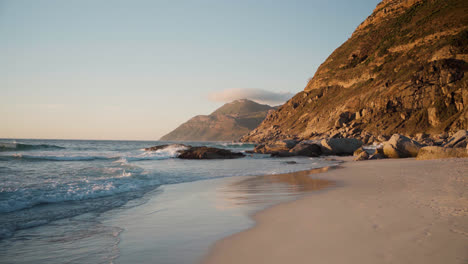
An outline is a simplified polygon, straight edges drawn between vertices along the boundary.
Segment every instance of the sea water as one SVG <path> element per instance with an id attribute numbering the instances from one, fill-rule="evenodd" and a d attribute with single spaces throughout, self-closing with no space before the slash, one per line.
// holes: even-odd
<path id="1" fill-rule="evenodd" d="M 162 186 L 226 177 L 276 174 L 310 169 L 331 165 L 322 159 L 306 158 L 293 158 L 279 159 L 260 154 L 249 154 L 244 158 L 229 160 L 186 160 L 176 159 L 177 151 L 184 147 L 170 147 L 155 151 L 144 151 L 146 147 L 172 143 L 159 141 L 105 141 L 83 140 L 20 140 L 2 139 L 0 143 L 0 263 L 35 263 L 39 260 L 43 262 L 68 263 L 79 263 L 84 261 L 83 256 L 93 255 L 92 262 L 111 263 L 119 256 L 118 244 L 122 229 L 118 227 L 102 225 L 97 219 L 101 214 L 131 208 L 145 203 L 145 195 L 157 196 Z M 203 145 L 243 152 L 253 149 L 254 145 L 241 143 L 187 142 L 192 146 Z M 64 247 L 60 261 L 40 250 L 48 250 L 57 243 Z M 77 248 L 76 240 L 87 245 Z M 66 248 L 66 243 L 70 243 L 70 250 Z"/>

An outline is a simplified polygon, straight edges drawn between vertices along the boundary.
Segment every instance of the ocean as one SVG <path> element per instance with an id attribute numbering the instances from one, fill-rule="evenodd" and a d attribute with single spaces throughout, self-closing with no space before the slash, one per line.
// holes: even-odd
<path id="1" fill-rule="evenodd" d="M 203 192 L 209 191 L 203 181 L 219 178 L 278 174 L 330 166 L 334 162 L 319 158 L 292 157 L 279 159 L 260 154 L 249 154 L 244 158 L 229 160 L 182 160 L 176 158 L 178 147 L 170 147 L 157 151 L 143 151 L 147 147 L 172 143 L 159 141 L 109 141 L 87 140 L 25 140 L 0 139 L 0 263 L 36 263 L 40 262 L 55 263 L 117 263 L 121 254 L 119 248 L 120 238 L 126 229 L 115 222 L 111 225 L 105 225 L 102 216 L 106 216 L 107 222 L 112 221 L 113 215 L 128 212 L 144 205 L 150 200 L 157 205 L 167 203 L 177 199 L 182 199 L 181 203 L 189 203 L 190 192 L 195 187 L 185 187 L 183 195 L 176 196 L 167 194 L 172 189 L 165 187 L 198 182 L 198 189 L 205 188 Z M 207 142 L 185 142 L 194 146 L 204 145 L 242 152 L 253 149 L 254 144 Z M 175 210 L 164 213 L 164 221 L 171 222 Z M 179 225 L 174 232 L 179 237 L 185 236 Z M 67 243 L 68 247 L 52 254 L 43 253 L 56 250 Z M 171 263 L 171 256 L 160 256 L 167 263 Z M 175 254 L 166 251 L 157 254 Z M 184 215 L 183 209 L 177 213 Z M 156 251 L 159 245 L 153 245 Z M 164 230 L 170 234 L 171 230 Z M 180 242 L 172 241 L 176 245 Z M 185 207 L 174 207 L 180 209 Z"/>

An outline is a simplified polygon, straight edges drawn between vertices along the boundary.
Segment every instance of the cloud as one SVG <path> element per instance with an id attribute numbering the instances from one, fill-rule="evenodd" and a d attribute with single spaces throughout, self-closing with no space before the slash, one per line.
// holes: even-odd
<path id="1" fill-rule="evenodd" d="M 288 92 L 274 92 L 261 89 L 247 88 L 234 88 L 212 93 L 208 96 L 211 101 L 219 102 L 223 102 L 225 103 L 240 99 L 248 99 L 259 103 L 273 105 L 277 105 L 282 104 L 286 101 L 290 99 L 295 94 Z"/>

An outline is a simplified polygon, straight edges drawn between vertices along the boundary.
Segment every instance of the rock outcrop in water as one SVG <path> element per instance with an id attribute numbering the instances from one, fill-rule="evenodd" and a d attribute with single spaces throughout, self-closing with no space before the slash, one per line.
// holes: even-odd
<path id="1" fill-rule="evenodd" d="M 296 95 L 277 110 L 269 114 L 259 126 L 240 140 L 246 142 L 267 142 L 289 139 L 300 140 L 349 137 L 360 139 L 365 143 L 384 142 L 394 133 L 413 135 L 418 133 L 439 134 L 444 132 L 453 133 L 468 126 L 468 63 L 468 5 L 466 0 L 385 0 L 378 4 L 373 13 L 359 26 L 348 40 L 333 52 L 319 68 L 304 90 Z"/>
<path id="2" fill-rule="evenodd" d="M 143 149 L 146 151 L 156 151 L 168 148 L 168 147 L 175 148 L 186 148 L 190 147 L 190 146 L 183 144 L 163 144 L 165 145 L 161 145 L 145 148 Z"/>
<path id="3" fill-rule="evenodd" d="M 163 145 L 159 145 L 143 149 L 146 151 L 163 151 L 166 149 L 176 149 L 177 154 L 176 157 L 182 159 L 231 159 L 240 158 L 245 156 L 243 153 L 235 152 L 230 151 L 230 150 L 211 147 L 201 146 L 192 146 L 181 144 L 167 144 Z"/>
<path id="4" fill-rule="evenodd" d="M 202 115 L 196 116 L 161 138 L 161 140 L 168 141 L 230 141 L 237 140 L 241 137 L 247 134 L 264 120 L 268 112 L 276 108 L 270 106 L 259 104 L 250 100 L 242 99 L 224 105 L 209 115 Z"/>
<path id="5" fill-rule="evenodd" d="M 178 158 L 183 159 L 232 159 L 244 157 L 245 155 L 241 153 L 237 152 L 233 152 L 229 150 L 203 146 L 201 147 L 191 147 L 187 149 L 181 150 L 179 152 Z"/>

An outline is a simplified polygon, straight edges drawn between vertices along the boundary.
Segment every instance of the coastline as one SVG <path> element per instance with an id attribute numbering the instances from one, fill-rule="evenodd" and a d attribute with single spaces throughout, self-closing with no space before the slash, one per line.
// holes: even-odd
<path id="1" fill-rule="evenodd" d="M 341 168 L 313 176 L 339 183 L 337 187 L 324 192 L 313 192 L 300 199 L 282 203 L 254 214 L 256 224 L 251 228 L 218 241 L 204 258 L 203 263 L 408 263 L 466 263 L 468 256 L 466 249 L 468 242 L 468 175 L 468 159 L 454 159 L 419 161 L 412 159 L 392 159 L 383 160 L 341 163 Z"/>
<path id="2" fill-rule="evenodd" d="M 118 253 L 114 263 L 198 263 L 214 243 L 218 240 L 249 228 L 255 224 L 251 216 L 262 210 L 283 202 L 298 199 L 310 192 L 325 191 L 336 184 L 327 180 L 313 178 L 308 175 L 324 172 L 332 166 L 279 174 L 251 176 L 240 176 L 211 179 L 163 186 L 145 196 L 145 202 L 135 207 L 117 209 L 101 217 L 100 221 L 106 226 L 117 227 L 124 231 L 119 234 Z"/>

